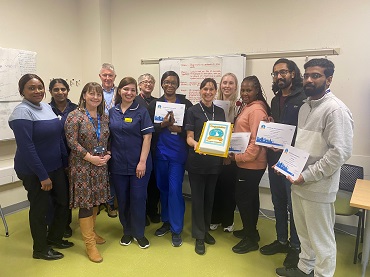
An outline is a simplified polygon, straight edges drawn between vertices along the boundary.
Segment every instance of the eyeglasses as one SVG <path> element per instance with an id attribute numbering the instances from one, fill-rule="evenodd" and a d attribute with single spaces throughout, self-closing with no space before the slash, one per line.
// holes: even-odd
<path id="1" fill-rule="evenodd" d="M 284 77 L 290 72 L 292 71 L 286 70 L 279 70 L 281 71 L 276 71 L 271 73 L 271 76 L 274 78 L 278 77 L 279 73 L 280 75 L 280 76 Z"/>
<path id="2" fill-rule="evenodd" d="M 65 92 L 68 90 L 65 88 L 53 88 L 52 91 L 54 92 L 63 91 L 61 92 Z"/>
<path id="3" fill-rule="evenodd" d="M 163 85 L 167 86 L 171 86 L 170 85 L 174 87 L 177 87 L 178 83 L 177 85 L 177 82 L 164 81 L 163 84 Z"/>
<path id="4" fill-rule="evenodd" d="M 304 72 L 303 77 L 306 81 L 308 78 L 314 79 L 318 79 L 322 77 L 323 75 L 324 77 L 324 75 L 317 73 L 305 73 Z"/>
<path id="5" fill-rule="evenodd" d="M 140 83 L 142 84 L 148 85 L 152 85 L 155 83 L 152 81 L 145 80 Z"/>
<path id="6" fill-rule="evenodd" d="M 102 74 L 100 75 L 104 78 L 108 78 L 112 79 L 116 76 L 115 75 L 111 74 Z"/>

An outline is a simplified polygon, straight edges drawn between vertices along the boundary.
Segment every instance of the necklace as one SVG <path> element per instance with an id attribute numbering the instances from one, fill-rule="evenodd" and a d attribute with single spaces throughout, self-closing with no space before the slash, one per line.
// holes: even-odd
<path id="1" fill-rule="evenodd" d="M 200 105 L 203 112 L 208 122 L 210 120 L 207 115 L 205 111 L 201 102 L 200 101 Z M 212 102 L 212 119 L 214 122 L 214 106 Z"/>

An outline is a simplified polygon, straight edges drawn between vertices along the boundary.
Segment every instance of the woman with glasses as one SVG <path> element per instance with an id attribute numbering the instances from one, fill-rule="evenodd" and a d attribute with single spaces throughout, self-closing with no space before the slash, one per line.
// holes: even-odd
<path id="1" fill-rule="evenodd" d="M 68 98 L 68 94 L 70 90 L 68 83 L 64 79 L 58 78 L 52 80 L 49 85 L 49 91 L 51 95 L 51 101 L 49 104 L 52 108 L 53 111 L 59 119 L 63 126 L 63 128 L 67 117 L 69 113 L 77 108 L 76 104 L 71 102 Z M 56 203 L 53 202 L 51 197 L 50 200 L 49 210 L 47 216 L 47 223 L 49 227 L 54 216 L 54 212 Z M 69 208 L 68 221 L 64 233 L 64 237 L 67 238 L 72 236 L 72 230 L 70 226 L 72 219 L 72 212 Z M 69 155 L 70 150 L 68 147 L 65 135 L 64 128 L 63 129 L 63 139 Z M 67 190 L 69 193 L 69 187 L 68 176 L 66 176 L 67 184 Z"/>
<path id="2" fill-rule="evenodd" d="M 187 158 L 188 148 L 186 144 L 186 132 L 183 126 L 174 125 L 174 117 L 173 113 L 169 112 L 161 123 L 154 123 L 155 132 L 153 136 L 153 152 L 156 178 L 158 187 L 160 191 L 161 211 L 161 217 L 163 224 L 155 233 L 156 236 L 163 236 L 170 231 L 172 232 L 172 246 L 177 247 L 182 245 L 181 233 L 183 228 L 185 205 L 182 193 L 182 185 L 185 169 L 185 165 Z M 180 83 L 180 79 L 176 72 L 172 71 L 166 71 L 161 78 L 161 85 L 165 94 L 158 99 L 150 103 L 149 108 L 149 112 L 151 117 L 154 122 L 155 108 L 158 101 L 182 104 L 185 104 L 185 115 L 188 108 L 193 104 L 182 95 L 175 93 Z"/>
<path id="3" fill-rule="evenodd" d="M 82 90 L 77 109 L 68 114 L 65 124 L 65 132 L 68 144 L 71 151 L 69 157 L 70 204 L 70 208 L 79 208 L 79 220 L 81 232 L 85 243 L 87 255 L 92 262 L 102 262 L 103 260 L 95 244 L 102 244 L 106 241 L 95 232 L 95 222 L 99 205 L 106 202 L 110 196 L 108 177 L 107 163 L 111 157 L 110 151 L 107 151 L 108 138 L 110 134 L 108 123 L 108 117 L 104 111 L 104 101 L 103 90 L 100 84 L 92 82 L 86 84 Z"/>
<path id="4" fill-rule="evenodd" d="M 61 259 L 64 255 L 52 248 L 66 248 L 73 247 L 73 243 L 62 239 L 67 221 L 68 202 L 64 169 L 67 165 L 67 152 L 62 137 L 63 126 L 48 104 L 42 102 L 45 96 L 45 88 L 43 80 L 35 74 L 25 74 L 20 79 L 18 85 L 20 94 L 23 98 L 22 102 L 16 106 L 9 118 L 9 126 L 13 130 L 17 147 L 14 160 L 14 168 L 27 193 L 27 197 L 30 203 L 29 218 L 30 229 L 33 240 L 33 258 L 37 259 L 52 260 Z M 55 214 L 48 230 L 45 219 L 50 195 L 55 203 Z"/>
<path id="5" fill-rule="evenodd" d="M 259 247 L 258 242 L 260 239 L 257 228 L 257 224 L 259 212 L 259 184 L 267 165 L 266 149 L 255 144 L 256 136 L 260 121 L 265 120 L 271 115 L 270 108 L 266 101 L 260 82 L 256 76 L 249 76 L 244 78 L 241 84 L 240 95 L 245 105 L 240 114 L 236 117 L 234 128 L 234 132 L 250 132 L 251 134 L 249 143 L 244 153 L 236 154 L 232 153 L 228 155 L 238 165 L 237 180 L 235 190 L 235 197 L 243 225 L 243 231 L 244 235 L 241 241 L 231 249 L 236 253 L 241 254 L 247 253 L 251 251 L 258 250 Z"/>
<path id="6" fill-rule="evenodd" d="M 235 202 L 235 187 L 237 168 L 236 163 L 231 161 L 230 159 L 224 159 L 222 169 L 217 181 L 213 206 L 212 216 L 210 228 L 212 230 L 216 230 L 221 224 L 224 232 L 232 232 L 234 229 L 234 213 L 236 205 Z M 229 111 L 227 121 L 233 123 L 238 109 L 239 107 L 235 105 L 238 97 L 238 81 L 236 75 L 232 73 L 226 73 L 221 79 L 218 92 L 217 99 L 231 102 L 230 103 Z"/>

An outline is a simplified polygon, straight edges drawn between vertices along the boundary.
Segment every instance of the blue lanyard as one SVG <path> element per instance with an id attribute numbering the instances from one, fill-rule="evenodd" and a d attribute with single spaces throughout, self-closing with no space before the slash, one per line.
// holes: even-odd
<path id="1" fill-rule="evenodd" d="M 101 115 L 97 114 L 98 125 L 97 123 L 97 128 L 95 128 L 94 121 L 89 112 L 87 111 L 89 110 L 86 110 L 86 114 L 93 126 L 96 132 L 97 140 L 99 143 L 100 137 L 101 126 L 100 123 L 100 116 Z"/>

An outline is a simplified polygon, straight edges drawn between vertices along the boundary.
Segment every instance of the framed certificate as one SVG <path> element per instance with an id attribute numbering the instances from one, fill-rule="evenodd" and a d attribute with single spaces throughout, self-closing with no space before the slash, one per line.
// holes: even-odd
<path id="1" fill-rule="evenodd" d="M 201 135 L 198 144 L 196 151 L 197 153 L 201 153 L 216 156 L 223 157 L 227 157 L 230 144 L 231 137 L 232 131 L 232 125 L 230 122 L 216 121 L 208 121 L 204 123 Z"/>

